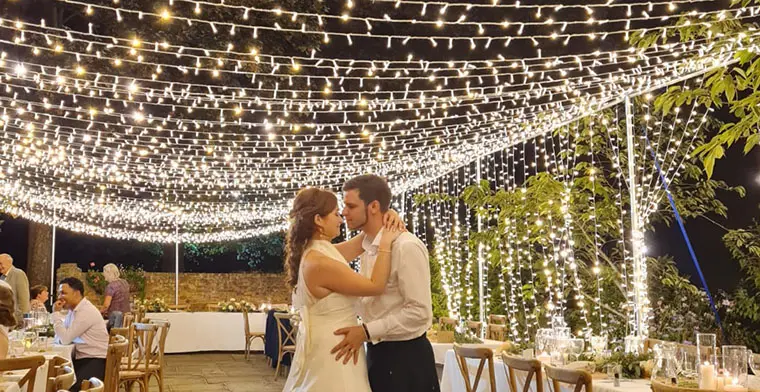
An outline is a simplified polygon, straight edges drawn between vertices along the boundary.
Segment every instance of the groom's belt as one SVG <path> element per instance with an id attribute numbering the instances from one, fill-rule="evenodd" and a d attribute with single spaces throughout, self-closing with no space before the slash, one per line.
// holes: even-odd
<path id="1" fill-rule="evenodd" d="M 368 346 L 373 347 L 381 346 L 381 345 L 385 346 L 402 345 L 402 344 L 415 343 L 422 340 L 427 340 L 426 333 L 425 331 L 421 336 L 408 340 L 398 341 L 394 341 L 386 340 L 381 342 L 375 343 L 367 342 Z"/>

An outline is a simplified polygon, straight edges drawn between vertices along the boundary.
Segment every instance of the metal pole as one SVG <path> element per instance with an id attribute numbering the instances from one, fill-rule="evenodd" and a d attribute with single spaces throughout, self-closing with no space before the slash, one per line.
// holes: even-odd
<path id="1" fill-rule="evenodd" d="M 179 305 L 179 243 L 175 241 L 175 305 Z"/>
<path id="2" fill-rule="evenodd" d="M 483 248 L 482 244 L 478 244 L 478 278 L 479 286 L 478 290 L 479 298 L 479 322 L 485 322 L 484 293 L 484 275 L 483 277 L 484 265 Z M 477 185 L 479 186 L 482 176 L 480 158 L 476 162 L 476 171 Z M 482 228 L 482 217 L 479 213 L 477 216 L 477 232 L 481 232 Z M 480 334 L 482 338 L 483 331 L 481 329 Z"/>
<path id="3" fill-rule="evenodd" d="M 55 257 L 56 235 L 56 227 L 54 224 L 52 227 L 52 240 L 51 263 L 51 270 L 50 287 L 49 291 L 51 294 L 55 292 Z M 54 295 L 49 295 L 49 299 L 51 306 L 54 302 Z"/>
<path id="4" fill-rule="evenodd" d="M 628 158 L 628 183 L 630 203 L 631 218 L 631 245 L 633 257 L 633 299 L 634 335 L 641 337 L 644 330 L 643 325 L 643 321 L 641 294 L 642 268 L 641 263 L 644 262 L 640 252 L 640 240 L 641 234 L 636 196 L 636 191 L 637 183 L 635 173 L 635 158 L 633 128 L 633 118 L 631 97 L 626 95 L 624 99 L 626 122 L 627 152 Z"/>

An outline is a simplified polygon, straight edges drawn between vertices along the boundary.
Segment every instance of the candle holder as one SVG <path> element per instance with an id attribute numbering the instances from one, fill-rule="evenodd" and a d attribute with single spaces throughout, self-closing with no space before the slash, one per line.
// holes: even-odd
<path id="1" fill-rule="evenodd" d="M 747 365 L 749 358 L 748 351 L 746 346 L 726 345 L 722 347 L 723 366 L 725 377 L 724 391 L 737 392 L 746 391 L 748 388 L 748 378 Z"/>
<path id="2" fill-rule="evenodd" d="M 697 334 L 697 354 L 699 366 L 699 389 L 703 389 L 716 390 L 716 373 L 718 364 L 717 363 L 716 346 L 717 338 L 715 334 Z"/>

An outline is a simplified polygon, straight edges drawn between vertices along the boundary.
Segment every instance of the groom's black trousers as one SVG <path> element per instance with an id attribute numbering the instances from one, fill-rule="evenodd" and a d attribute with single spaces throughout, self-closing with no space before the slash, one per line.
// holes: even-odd
<path id="1" fill-rule="evenodd" d="M 433 350 L 431 345 L 425 334 L 418 338 L 406 341 L 391 341 L 374 344 L 368 344 L 367 353 L 368 374 L 371 388 L 373 392 L 436 392 L 440 391 Z"/>

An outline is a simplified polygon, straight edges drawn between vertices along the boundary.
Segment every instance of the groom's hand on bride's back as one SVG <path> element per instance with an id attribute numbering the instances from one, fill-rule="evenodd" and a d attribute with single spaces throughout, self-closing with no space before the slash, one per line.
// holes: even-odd
<path id="1" fill-rule="evenodd" d="M 366 339 L 365 329 L 361 326 L 353 326 L 339 329 L 334 332 L 335 335 L 344 335 L 343 340 L 331 350 L 331 354 L 337 353 L 336 362 L 343 358 L 343 364 L 347 364 L 353 356 L 354 364 L 358 364 L 358 358 L 361 347 Z"/>
<path id="2" fill-rule="evenodd" d="M 390 230 L 395 230 L 404 232 L 407 231 L 405 224 L 400 215 L 393 209 L 389 209 L 383 216 L 383 224 L 385 229 Z"/>

